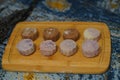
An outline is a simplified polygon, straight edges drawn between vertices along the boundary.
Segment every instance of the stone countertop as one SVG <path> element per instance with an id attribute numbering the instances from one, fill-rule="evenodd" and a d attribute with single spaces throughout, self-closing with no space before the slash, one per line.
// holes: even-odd
<path id="1" fill-rule="evenodd" d="M 120 78 L 120 46 L 120 16 L 117 14 L 111 12 L 92 3 L 88 4 L 87 0 L 83 1 L 75 0 L 77 1 L 69 0 L 70 4 L 71 2 L 71 8 L 64 12 L 59 12 L 51 9 L 44 4 L 44 0 L 41 0 L 36 4 L 31 12 L 24 20 L 22 18 L 22 21 L 90 21 L 101 22 L 105 22 L 109 27 L 111 34 L 112 46 L 111 59 L 110 66 L 107 72 L 106 72 L 102 74 L 74 74 L 56 73 L 37 73 L 19 72 L 12 72 L 6 71 L 1 68 L 0 69 L 0 80 L 119 80 Z M 32 0 L 28 0 L 30 1 L 28 2 L 25 0 L 20 0 L 23 2 L 21 2 L 18 0 L 15 2 L 7 0 L 3 5 L 0 5 L 0 16 L 1 18 L 5 16 L 6 19 L 8 17 L 6 16 L 12 15 L 18 11 L 20 11 L 24 9 L 24 11 L 28 9 L 30 6 L 30 2 L 31 4 Z M 17 19 L 13 16 L 15 20 L 11 21 L 14 23 L 12 24 L 7 25 L 8 28 L 9 26 L 9 30 L 7 30 L 7 35 L 5 39 L 0 45 L 0 62 L 1 64 L 1 59 L 6 45 L 10 34 L 11 34 L 12 30 L 17 22 L 21 21 L 21 18 Z M 1 26 L 0 28 L 2 28 Z"/>

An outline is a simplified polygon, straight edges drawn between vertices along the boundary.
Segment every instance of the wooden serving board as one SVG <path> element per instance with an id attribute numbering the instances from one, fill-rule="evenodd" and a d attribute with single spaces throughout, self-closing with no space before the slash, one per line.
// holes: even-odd
<path id="1" fill-rule="evenodd" d="M 110 61 L 111 49 L 111 42 L 109 29 L 105 23 L 93 22 L 20 22 L 22 23 L 18 23 L 14 29 L 10 37 L 4 53 L 2 60 L 2 65 L 3 69 L 13 71 L 24 71 L 43 72 L 47 72 L 72 73 L 85 73 L 91 74 L 102 73 L 106 71 L 108 69 Z M 81 46 L 84 40 L 83 35 L 84 30 L 91 27 L 95 28 L 101 31 L 101 37 L 99 41 L 98 42 L 100 46 L 101 50 L 98 56 L 91 58 L 84 57 L 82 53 Z M 24 56 L 19 53 L 16 48 L 17 43 L 22 39 L 21 37 L 21 33 L 24 28 L 26 28 L 27 27 L 34 27 L 38 29 L 39 35 L 39 36 L 34 42 L 36 46 L 36 50 L 33 55 L 28 56 Z M 60 32 L 61 33 L 61 37 L 59 39 L 56 43 L 58 47 L 58 48 L 57 52 L 53 55 L 48 57 L 41 55 L 40 51 L 39 50 L 39 46 L 41 42 L 41 41 L 45 40 L 43 38 L 43 30 L 49 27 L 53 27 L 57 28 Z M 63 31 L 68 28 L 74 28 L 78 29 L 80 33 L 80 37 L 78 41 L 76 41 L 78 48 L 78 50 L 76 54 L 72 56 L 68 57 L 62 55 L 59 51 L 59 45 L 60 43 L 63 39 L 62 34 L 63 36 Z"/>

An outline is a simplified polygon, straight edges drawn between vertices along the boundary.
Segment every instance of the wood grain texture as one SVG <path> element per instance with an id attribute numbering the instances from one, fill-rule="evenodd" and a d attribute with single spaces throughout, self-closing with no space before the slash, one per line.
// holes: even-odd
<path id="1" fill-rule="evenodd" d="M 95 22 L 20 22 L 22 23 L 18 23 L 14 29 L 10 37 L 4 53 L 2 60 L 2 65 L 3 69 L 12 71 L 16 71 L 39 72 L 50 72 L 67 73 L 80 73 L 87 74 L 85 73 L 92 74 L 97 74 L 105 72 L 108 69 L 110 61 L 111 51 L 111 42 L 109 29 L 105 23 Z M 81 50 L 81 46 L 84 40 L 83 36 L 83 32 L 86 28 L 90 28 L 88 27 L 92 27 L 97 29 L 101 31 L 101 37 L 99 41 L 98 42 L 100 46 L 101 50 L 98 56 L 92 58 L 88 58 L 84 57 Z M 27 27 L 33 27 L 37 28 L 39 32 L 39 36 L 34 42 L 36 46 L 36 50 L 33 55 L 28 56 L 24 56 L 19 53 L 16 48 L 16 44 L 22 39 L 21 34 L 22 30 Z M 40 54 L 39 47 L 40 43 L 44 40 L 43 37 L 43 30 L 49 27 L 54 27 L 59 29 L 61 37 L 59 39 L 56 43 L 58 47 L 58 48 L 57 52 L 53 55 L 49 57 L 46 57 Z M 76 54 L 70 57 L 63 56 L 60 52 L 59 49 L 59 45 L 60 43 L 63 39 L 62 34 L 63 36 L 63 31 L 68 28 L 74 28 L 78 29 L 80 33 L 80 37 L 78 41 L 76 41 L 78 48 L 78 50 Z"/>

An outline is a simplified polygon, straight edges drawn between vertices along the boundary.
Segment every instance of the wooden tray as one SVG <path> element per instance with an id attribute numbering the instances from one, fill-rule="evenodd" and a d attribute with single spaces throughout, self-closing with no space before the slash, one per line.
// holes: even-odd
<path id="1" fill-rule="evenodd" d="M 10 37 L 4 53 L 2 61 L 2 65 L 3 69 L 13 71 L 24 71 L 43 72 L 52 72 L 69 73 L 85 73 L 91 74 L 102 73 L 106 71 L 108 69 L 110 61 L 111 47 L 110 33 L 106 24 L 105 23 L 93 22 L 24 22 L 17 24 L 12 33 Z M 59 48 L 59 43 L 63 40 L 62 34 L 65 29 L 74 27 L 74 28 L 78 29 L 80 33 L 80 37 L 78 41 L 76 41 L 77 44 L 79 49 L 78 50 L 76 54 L 70 57 L 63 56 L 59 51 L 59 49 L 58 50 L 53 56 L 47 57 L 44 56 L 40 54 L 39 48 L 39 44 L 43 41 L 43 30 L 49 27 L 53 27 L 58 28 L 61 33 L 61 37 L 59 39 L 56 43 Z M 88 28 L 91 27 L 99 29 L 101 32 L 101 39 L 99 40 L 99 44 L 101 48 L 101 51 L 99 55 L 93 58 L 87 58 L 83 56 L 81 49 L 81 45 L 84 40 L 83 35 L 83 31 L 87 28 Z M 24 27 L 35 27 L 37 28 L 39 32 L 39 36 L 34 42 L 37 48 L 34 54 L 29 56 L 23 56 L 18 52 L 16 48 L 16 44 L 22 39 L 21 36 L 21 32 Z"/>

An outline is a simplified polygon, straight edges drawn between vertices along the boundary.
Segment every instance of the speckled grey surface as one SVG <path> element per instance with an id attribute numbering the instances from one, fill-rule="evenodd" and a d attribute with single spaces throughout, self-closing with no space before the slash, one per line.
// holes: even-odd
<path id="1" fill-rule="evenodd" d="M 110 66 L 107 72 L 106 72 L 102 74 L 93 74 L 95 75 L 89 74 L 75 74 L 51 73 L 32 73 L 31 80 L 120 80 L 120 16 L 117 14 L 111 13 L 111 12 L 100 7 L 95 7 L 98 5 L 93 4 L 93 2 L 89 4 L 85 1 L 89 1 L 87 0 L 82 1 L 76 0 L 77 1 L 69 0 L 69 2 L 73 4 L 72 5 L 70 9 L 68 11 L 64 12 L 60 12 L 54 11 L 46 7 L 43 2 L 45 0 L 40 1 L 39 2 L 34 9 L 29 17 L 27 17 L 26 21 L 92 21 L 105 22 L 109 27 L 111 34 L 112 46 L 111 59 Z M 24 76 L 30 73 L 20 72 L 14 72 L 4 71 L 1 67 L 0 72 L 0 80 L 24 80 Z M 7 43 L 8 39 L 7 37 L 1 45 L 0 43 L 0 62 L 2 57 L 4 50 L 4 49 Z M 20 0 L 22 1 L 22 5 L 19 5 L 17 8 L 17 9 L 21 9 L 24 8 L 23 5 L 30 7 L 29 6 L 30 0 L 29 3 L 25 0 Z M 0 14 L 6 14 L 5 10 L 8 9 L 9 9 L 8 13 L 11 14 L 11 9 L 13 13 L 16 8 L 12 8 L 10 7 L 6 7 Z M 14 7 L 16 5 L 11 3 L 14 3 L 12 2 L 8 2 L 10 3 L 6 3 L 7 4 L 6 6 L 10 5 Z M 15 4 L 21 4 L 19 2 Z M 5 5 L 5 3 L 4 6 L 2 6 L 2 9 Z M 26 4 L 27 4 L 29 5 L 24 5 Z M 0 8 L 1 10 L 1 6 Z"/>

